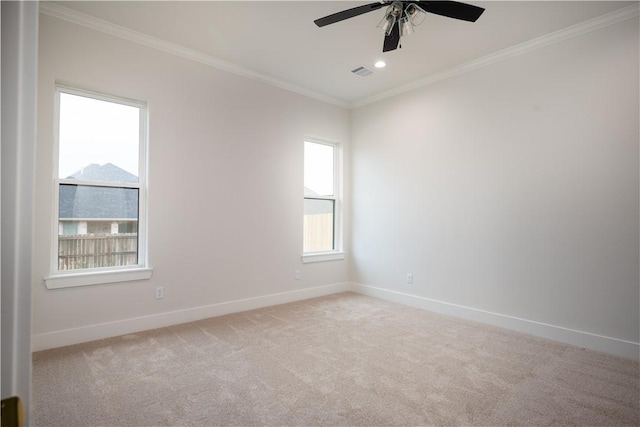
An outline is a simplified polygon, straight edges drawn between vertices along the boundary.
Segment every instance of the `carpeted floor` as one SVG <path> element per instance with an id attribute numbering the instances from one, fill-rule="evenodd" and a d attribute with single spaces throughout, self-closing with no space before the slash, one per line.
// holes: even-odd
<path id="1" fill-rule="evenodd" d="M 636 362 L 416 309 L 353 293 L 339 294 L 110 339 L 35 353 L 33 359 L 33 424 L 40 426 L 99 426 L 330 425 L 334 426 L 449 425 L 640 425 L 640 373 Z"/>

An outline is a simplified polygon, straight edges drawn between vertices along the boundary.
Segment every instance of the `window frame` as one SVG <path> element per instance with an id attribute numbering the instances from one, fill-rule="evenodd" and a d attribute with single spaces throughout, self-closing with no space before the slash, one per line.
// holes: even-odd
<path id="1" fill-rule="evenodd" d="M 304 201 L 308 199 L 315 200 L 328 200 L 333 201 L 333 249 L 326 251 L 313 251 L 305 252 L 303 244 L 302 251 L 302 263 L 338 260 L 345 260 L 345 254 L 343 248 L 343 222 L 342 187 L 343 168 L 342 159 L 342 145 L 338 142 L 312 137 L 305 137 L 303 141 L 303 173 L 304 171 L 304 143 L 308 142 L 316 144 L 329 146 L 333 148 L 333 196 L 327 196 L 318 195 L 308 196 L 304 194 L 304 182 L 303 185 L 303 219 L 304 217 Z M 304 235 L 302 240 L 304 241 Z"/>
<path id="2" fill-rule="evenodd" d="M 148 260 L 147 190 L 148 182 L 148 106 L 146 102 L 74 87 L 63 84 L 56 84 L 54 100 L 53 151 L 53 206 L 51 234 L 51 242 L 50 275 L 44 278 L 46 288 L 51 289 L 150 279 L 153 270 L 149 267 Z M 60 185 L 68 184 L 80 186 L 99 186 L 117 188 L 134 188 L 138 190 L 138 199 L 137 264 L 133 265 L 67 270 L 59 270 L 59 238 L 58 234 L 59 220 Z M 138 183 L 128 183 L 93 181 L 59 178 L 60 148 L 60 99 L 62 93 L 139 108 L 138 171 Z"/>

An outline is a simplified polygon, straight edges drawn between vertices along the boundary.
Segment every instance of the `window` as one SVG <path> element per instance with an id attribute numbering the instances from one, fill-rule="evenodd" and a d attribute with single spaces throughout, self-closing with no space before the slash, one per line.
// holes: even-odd
<path id="1" fill-rule="evenodd" d="M 144 103 L 59 86 L 56 91 L 57 111 L 57 141 L 55 183 L 56 201 L 52 274 L 46 281 L 48 287 L 62 287 L 147 278 L 151 276 L 146 264 L 145 190 L 146 186 L 146 107 Z"/>
<path id="2" fill-rule="evenodd" d="M 339 151 L 337 145 L 324 142 L 304 141 L 304 207 L 303 230 L 303 252 L 305 261 L 316 260 L 343 259 L 343 256 L 335 257 L 325 257 L 329 253 L 342 255 L 339 234 L 339 221 L 340 217 L 339 196 Z"/>

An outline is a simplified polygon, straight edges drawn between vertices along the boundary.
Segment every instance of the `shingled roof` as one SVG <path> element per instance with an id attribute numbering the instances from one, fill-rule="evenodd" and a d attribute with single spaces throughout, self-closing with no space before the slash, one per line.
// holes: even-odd
<path id="1" fill-rule="evenodd" d="M 61 184 L 59 194 L 59 220 L 80 219 L 97 219 L 104 220 L 127 219 L 138 219 L 138 188 L 111 187 L 69 184 Z M 66 178 L 87 181 L 115 182 L 124 183 L 138 183 L 138 177 L 110 163 L 103 165 L 92 164 Z"/>
<path id="2" fill-rule="evenodd" d="M 105 165 L 91 164 L 80 169 L 80 170 L 69 176 L 65 179 L 74 179 L 88 181 L 119 182 L 120 183 L 138 183 L 138 177 L 110 163 L 103 164 Z"/>

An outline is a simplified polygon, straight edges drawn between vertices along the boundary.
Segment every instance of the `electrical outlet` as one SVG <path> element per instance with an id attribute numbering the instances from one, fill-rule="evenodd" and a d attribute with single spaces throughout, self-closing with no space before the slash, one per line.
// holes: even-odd
<path id="1" fill-rule="evenodd" d="M 413 274 L 411 273 L 407 273 L 406 278 L 407 285 L 408 284 L 413 284 L 414 282 Z"/>
<path id="2" fill-rule="evenodd" d="M 158 299 L 163 299 L 164 297 L 164 287 L 160 286 L 155 288 L 155 298 Z"/>
<path id="3" fill-rule="evenodd" d="M 300 270 L 295 270 L 294 276 L 295 280 L 300 280 Z"/>

